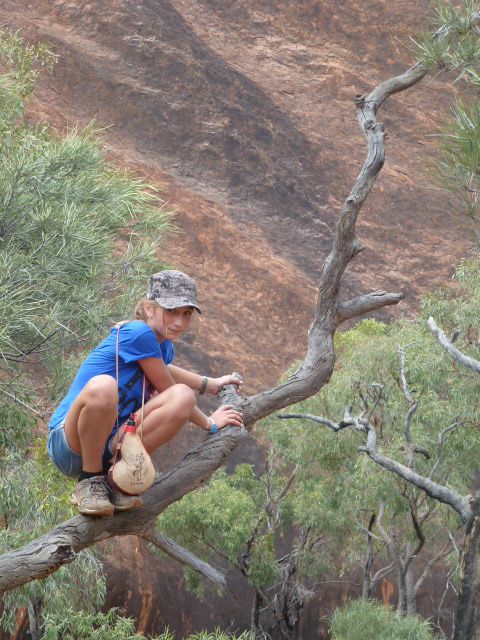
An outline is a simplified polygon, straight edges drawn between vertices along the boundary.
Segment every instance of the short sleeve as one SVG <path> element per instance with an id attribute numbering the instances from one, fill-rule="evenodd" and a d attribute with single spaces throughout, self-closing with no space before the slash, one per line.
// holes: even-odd
<path id="1" fill-rule="evenodd" d="M 121 326 L 119 340 L 119 356 L 125 363 L 129 363 L 138 360 L 151 357 L 155 357 L 163 359 L 158 339 L 152 329 L 142 321 L 134 321 Z"/>
<path id="2" fill-rule="evenodd" d="M 172 363 L 174 359 L 174 349 L 173 342 L 169 340 L 164 340 L 161 344 L 161 350 L 163 359 L 166 365 Z"/>

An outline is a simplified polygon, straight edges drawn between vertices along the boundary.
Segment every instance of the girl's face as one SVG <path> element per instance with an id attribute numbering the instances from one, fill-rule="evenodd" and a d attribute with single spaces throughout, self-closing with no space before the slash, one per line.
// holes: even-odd
<path id="1" fill-rule="evenodd" d="M 173 341 L 181 337 L 190 326 L 194 310 L 192 307 L 186 306 L 173 309 L 165 309 L 156 304 L 153 306 L 145 309 L 147 317 L 147 323 L 159 336 L 162 340 L 166 338 Z"/>

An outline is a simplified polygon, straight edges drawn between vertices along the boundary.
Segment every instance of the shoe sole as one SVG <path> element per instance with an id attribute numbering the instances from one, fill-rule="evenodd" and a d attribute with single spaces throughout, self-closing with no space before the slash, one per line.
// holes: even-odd
<path id="1" fill-rule="evenodd" d="M 113 505 L 116 512 L 121 512 L 139 508 L 143 506 L 143 501 L 139 496 L 138 498 L 132 505 L 123 507 L 115 505 L 116 504 Z"/>
<path id="2" fill-rule="evenodd" d="M 111 517 L 114 513 L 114 509 L 113 505 L 110 507 L 107 506 L 102 509 L 97 509 L 97 510 L 85 508 L 80 508 L 78 501 L 73 495 L 70 501 L 72 505 L 76 506 L 80 514 L 84 515 L 101 516 L 107 516 Z"/>

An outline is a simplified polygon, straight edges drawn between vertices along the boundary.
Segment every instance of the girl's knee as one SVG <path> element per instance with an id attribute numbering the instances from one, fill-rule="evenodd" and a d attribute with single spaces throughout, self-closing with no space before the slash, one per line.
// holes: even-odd
<path id="1" fill-rule="evenodd" d="M 196 402 L 195 394 L 193 390 L 185 384 L 180 383 L 176 384 L 172 387 L 173 399 L 175 404 L 179 410 L 184 410 L 188 418 Z"/>
<path id="2" fill-rule="evenodd" d="M 118 388 L 115 379 L 108 375 L 99 375 L 94 377 L 88 382 L 83 390 L 87 404 L 93 404 L 98 407 L 109 409 L 116 406 L 118 402 Z"/>

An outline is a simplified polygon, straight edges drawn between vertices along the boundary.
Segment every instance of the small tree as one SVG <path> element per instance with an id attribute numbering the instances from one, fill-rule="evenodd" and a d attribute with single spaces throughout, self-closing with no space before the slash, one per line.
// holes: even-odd
<path id="1" fill-rule="evenodd" d="M 275 630 L 286 640 L 296 637 L 306 602 L 314 593 L 316 577 L 330 565 L 331 557 L 338 557 L 338 549 L 333 532 L 341 537 L 342 527 L 349 526 L 346 519 L 328 517 L 327 511 L 311 500 L 314 493 L 317 497 L 323 489 L 321 481 L 310 483 L 310 492 L 299 479 L 304 475 L 299 468 L 287 464 L 272 446 L 267 458 L 265 471 L 257 477 L 251 465 L 239 465 L 231 475 L 218 470 L 207 487 L 191 494 L 165 511 L 159 518 L 158 527 L 170 534 L 209 561 L 234 569 L 245 577 L 254 592 L 251 617 L 251 630 L 255 638 L 264 638 Z M 196 588 L 203 586 L 187 571 L 187 585 Z"/>
<path id="2" fill-rule="evenodd" d="M 365 340 L 344 364 L 349 382 L 342 387 L 340 377 L 327 389 L 321 405 L 332 413 L 338 412 L 349 396 L 351 401 L 340 423 L 330 418 L 303 414 L 285 414 L 281 417 L 296 417 L 323 424 L 334 431 L 351 430 L 366 437 L 359 449 L 368 457 L 355 463 L 356 468 L 364 468 L 364 482 L 370 492 L 376 486 L 393 487 L 384 470 L 382 483 L 375 482 L 376 472 L 369 469 L 364 462 L 371 460 L 380 468 L 396 475 L 403 501 L 411 507 L 412 496 L 425 496 L 421 514 L 435 514 L 433 529 L 449 534 L 452 547 L 456 547 L 456 531 L 462 531 L 460 543 L 460 573 L 458 579 L 458 601 L 454 624 L 454 640 L 470 640 L 476 637 L 479 588 L 477 564 L 480 540 L 478 474 L 479 444 L 477 432 L 480 423 L 479 384 L 480 363 L 457 348 L 430 318 L 428 325 L 452 360 L 439 350 L 423 321 L 390 327 L 386 333 L 387 342 L 378 341 L 372 354 L 372 345 Z M 465 335 L 465 349 L 476 350 L 470 318 L 475 315 L 480 291 L 480 259 L 476 258 L 463 266 L 457 275 L 464 289 L 454 299 L 441 295 L 426 302 L 426 313 L 436 309 L 457 337 Z M 370 404 L 357 396 L 358 388 L 350 383 L 352 378 L 360 378 L 365 386 L 372 382 L 383 390 L 397 386 L 405 397 L 406 410 L 400 412 L 394 395 L 387 392 L 383 399 Z M 404 340 L 408 335 L 411 352 L 408 369 L 402 359 L 396 376 L 390 361 L 400 335 Z M 441 550 L 425 560 L 421 580 L 434 560 L 442 557 Z M 396 426 L 398 437 L 392 440 L 385 433 Z M 415 533 L 429 539 L 416 524 Z M 334 387 L 338 384 L 342 389 L 336 397 Z M 460 522 L 452 518 L 452 510 L 460 517 Z M 398 462 L 399 450 L 403 450 L 403 460 Z M 413 556 L 416 563 L 421 559 L 418 553 Z M 357 438 L 352 432 L 348 440 Z M 417 400 L 413 398 L 414 387 Z"/>

